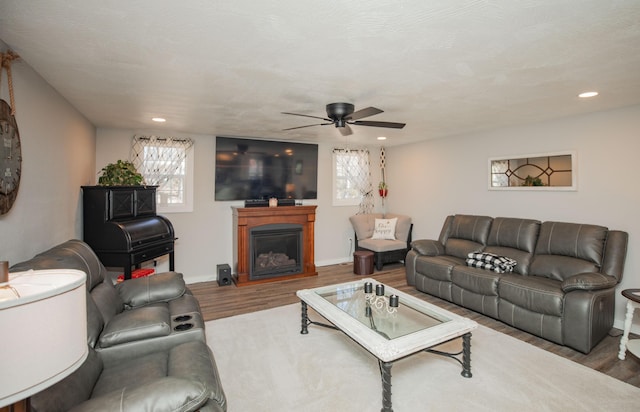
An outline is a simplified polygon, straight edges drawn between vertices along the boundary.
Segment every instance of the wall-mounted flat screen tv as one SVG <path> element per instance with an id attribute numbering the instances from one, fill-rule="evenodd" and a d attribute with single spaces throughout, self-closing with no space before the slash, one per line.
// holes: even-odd
<path id="1" fill-rule="evenodd" d="M 256 139 L 251 139 L 216 136 L 215 192 L 215 201 L 222 201 L 278 198 L 282 199 L 317 199 L 318 149 L 318 144 L 294 143 Z"/>

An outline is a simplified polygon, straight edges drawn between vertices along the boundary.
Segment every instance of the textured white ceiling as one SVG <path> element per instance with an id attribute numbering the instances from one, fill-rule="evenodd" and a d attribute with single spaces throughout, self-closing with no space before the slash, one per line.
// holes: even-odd
<path id="1" fill-rule="evenodd" d="M 640 103 L 640 1 L 636 0 L 370 0 L 366 1 L 328 0 L 135 0 L 1 0 L 0 5 L 0 37 L 97 127 L 170 130 L 185 133 L 263 137 L 307 141 L 346 141 L 333 126 L 321 126 L 282 132 L 286 128 L 315 123 L 314 119 L 280 114 L 284 111 L 323 116 L 326 103 L 345 101 L 355 104 L 356 110 L 372 105 L 386 112 L 366 119 L 408 123 L 402 130 L 355 126 L 348 142 L 375 143 L 375 136 L 388 135 L 387 146 L 621 107 Z M 601 96 L 585 101 L 575 97 L 580 91 L 597 89 Z M 155 115 L 168 118 L 161 127 L 151 121 Z"/>

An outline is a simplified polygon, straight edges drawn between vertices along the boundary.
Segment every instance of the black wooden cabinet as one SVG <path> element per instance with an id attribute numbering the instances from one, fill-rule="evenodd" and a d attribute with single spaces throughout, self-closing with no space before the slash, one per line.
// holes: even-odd
<path id="1" fill-rule="evenodd" d="M 105 266 L 124 267 L 125 280 L 131 278 L 131 266 L 139 267 L 141 263 L 168 254 L 169 258 L 170 270 L 174 270 L 174 248 L 175 236 L 172 224 L 167 218 L 156 214 L 156 186 L 82 186 L 83 194 L 83 231 L 84 241 L 90 245 Z"/>

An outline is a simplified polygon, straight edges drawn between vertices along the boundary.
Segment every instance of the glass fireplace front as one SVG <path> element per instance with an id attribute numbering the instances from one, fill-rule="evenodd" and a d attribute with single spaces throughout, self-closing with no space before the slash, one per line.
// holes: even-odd
<path id="1" fill-rule="evenodd" d="M 250 271 L 249 278 L 253 280 L 278 276 L 282 276 L 288 274 L 297 274 L 302 272 L 303 253 L 302 242 L 302 225 L 296 224 L 269 224 L 250 229 Z"/>

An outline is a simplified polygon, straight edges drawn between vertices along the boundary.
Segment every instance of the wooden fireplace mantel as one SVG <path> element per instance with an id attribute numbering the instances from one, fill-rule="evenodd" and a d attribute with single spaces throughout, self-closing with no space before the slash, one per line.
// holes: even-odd
<path id="1" fill-rule="evenodd" d="M 233 218 L 234 250 L 234 265 L 237 273 L 232 277 L 237 286 L 244 286 L 252 284 L 271 282 L 304 277 L 317 276 L 314 254 L 314 230 L 316 205 L 302 206 L 254 207 L 247 208 L 241 207 L 232 207 Z M 303 253 L 302 272 L 295 274 L 288 274 L 276 277 L 254 280 L 250 280 L 250 253 L 249 249 L 250 233 L 251 228 L 271 224 L 302 224 L 302 243 Z"/>

